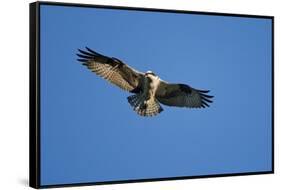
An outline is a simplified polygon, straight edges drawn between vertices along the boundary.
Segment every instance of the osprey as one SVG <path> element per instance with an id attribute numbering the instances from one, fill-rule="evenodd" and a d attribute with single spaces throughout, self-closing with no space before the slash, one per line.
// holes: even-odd
<path id="1" fill-rule="evenodd" d="M 207 95 L 210 90 L 199 90 L 191 87 L 185 84 L 177 84 L 169 83 L 160 79 L 159 77 L 151 71 L 144 73 L 138 71 L 130 67 L 122 61 L 114 57 L 108 57 L 98 53 L 86 47 L 86 50 L 78 49 L 79 53 L 77 55 L 80 62 L 93 72 L 115 85 L 126 91 L 133 93 L 135 93 L 127 98 L 129 103 L 133 108 L 136 113 L 142 116 L 155 116 L 164 110 L 159 103 L 169 106 L 172 106 L 194 108 L 202 108 L 209 107 L 208 103 L 212 103 L 213 96 Z"/>

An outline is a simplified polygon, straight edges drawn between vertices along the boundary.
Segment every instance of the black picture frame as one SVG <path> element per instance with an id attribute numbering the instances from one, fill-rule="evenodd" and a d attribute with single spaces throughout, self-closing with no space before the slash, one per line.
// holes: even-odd
<path id="1" fill-rule="evenodd" d="M 253 15 L 225 13 L 209 12 L 178 10 L 172 10 L 149 8 L 131 7 L 115 6 L 111 6 L 84 4 L 49 2 L 35 2 L 29 4 L 29 11 L 30 18 L 29 18 L 30 60 L 30 73 L 29 106 L 30 107 L 29 120 L 30 125 L 29 128 L 29 183 L 30 187 L 37 188 L 65 187 L 72 186 L 96 185 L 105 184 L 115 184 L 126 183 L 145 182 L 171 180 L 178 180 L 198 178 L 223 177 L 230 176 L 255 175 L 260 174 L 274 174 L 274 16 Z M 272 23 L 272 55 L 271 66 L 272 76 L 271 80 L 272 86 L 272 116 L 271 120 L 272 124 L 272 145 L 271 143 L 272 151 L 272 171 L 237 173 L 222 174 L 210 175 L 188 176 L 177 177 L 131 180 L 113 181 L 86 183 L 59 184 L 57 185 L 41 185 L 40 180 L 40 104 L 40 5 L 66 6 L 77 7 L 104 8 L 109 9 L 128 10 L 132 10 L 152 12 L 164 12 L 201 15 L 208 15 L 223 16 L 236 17 L 259 18 L 263 18 L 270 19 Z"/>

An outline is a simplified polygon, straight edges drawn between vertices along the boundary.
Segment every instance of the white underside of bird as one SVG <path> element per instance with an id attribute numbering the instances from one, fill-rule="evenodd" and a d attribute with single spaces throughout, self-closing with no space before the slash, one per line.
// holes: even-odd
<path id="1" fill-rule="evenodd" d="M 131 106 L 133 106 L 135 111 L 140 115 L 145 116 L 152 116 L 156 115 L 162 111 L 163 111 L 163 109 L 156 98 L 155 95 L 160 83 L 161 79 L 157 76 L 149 75 L 150 71 L 148 71 L 145 76 L 144 83 L 144 89 L 141 93 L 134 95 L 128 97 L 128 100 Z"/>

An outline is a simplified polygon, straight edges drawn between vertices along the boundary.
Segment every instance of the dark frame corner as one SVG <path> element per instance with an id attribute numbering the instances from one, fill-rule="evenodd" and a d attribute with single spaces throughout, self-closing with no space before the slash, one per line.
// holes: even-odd
<path id="1" fill-rule="evenodd" d="M 36 188 L 40 188 L 40 132 L 40 128 L 39 124 L 40 116 L 39 110 L 40 102 L 39 98 L 40 98 L 39 92 L 40 87 L 39 76 L 38 77 L 39 71 L 39 47 L 40 49 L 39 42 L 39 34 L 40 36 L 39 27 L 39 2 L 29 3 L 29 58 L 30 62 L 29 71 L 29 183 L 30 187 Z"/>

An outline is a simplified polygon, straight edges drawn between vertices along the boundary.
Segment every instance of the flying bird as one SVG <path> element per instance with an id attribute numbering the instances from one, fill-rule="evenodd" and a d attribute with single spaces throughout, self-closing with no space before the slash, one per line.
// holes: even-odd
<path id="1" fill-rule="evenodd" d="M 76 59 L 93 72 L 115 85 L 128 92 L 133 93 L 133 95 L 127 97 L 129 103 L 133 108 L 134 111 L 141 116 L 155 116 L 163 111 L 161 104 L 171 106 L 193 108 L 202 108 L 209 107 L 209 103 L 212 103 L 213 96 L 207 95 L 210 90 L 199 90 L 185 84 L 181 84 L 169 83 L 161 79 L 154 73 L 152 71 L 140 72 L 132 68 L 119 59 L 113 57 L 109 57 L 96 52 L 87 47 L 85 50 L 78 49 L 79 53 L 76 55 L 80 58 Z"/>

